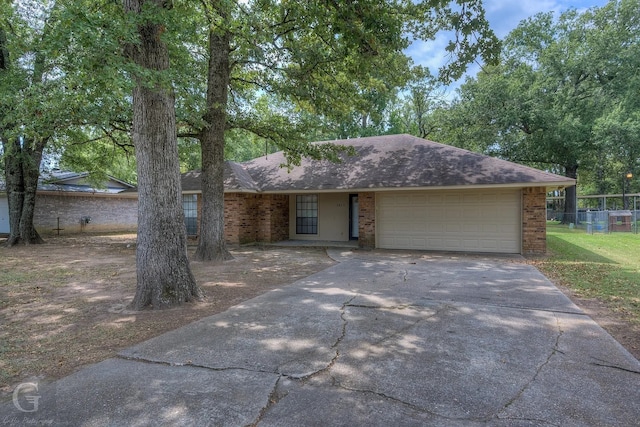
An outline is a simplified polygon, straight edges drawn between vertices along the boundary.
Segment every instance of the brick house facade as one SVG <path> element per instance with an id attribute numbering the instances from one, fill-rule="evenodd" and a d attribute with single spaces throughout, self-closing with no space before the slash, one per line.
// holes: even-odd
<path id="1" fill-rule="evenodd" d="M 376 236 L 375 221 L 375 199 L 375 192 L 364 192 L 358 194 L 359 200 L 359 237 L 358 241 L 359 247 L 364 248 L 371 249 L 376 247 L 376 241 L 375 234 Z"/>
<path id="2" fill-rule="evenodd" d="M 291 240 L 348 242 L 356 238 L 361 248 L 381 248 L 534 254 L 543 254 L 546 250 L 546 192 L 575 185 L 575 180 L 503 160 L 407 135 L 389 135 L 336 141 L 332 143 L 352 147 L 355 154 L 345 155 L 342 162 L 334 162 L 303 159 L 300 165 L 288 169 L 281 166 L 287 162 L 283 151 L 242 163 L 225 162 L 225 238 L 229 244 Z M 184 194 L 198 194 L 200 190 L 200 171 L 183 173 L 182 183 Z"/>
<path id="3" fill-rule="evenodd" d="M 55 169 L 41 172 L 36 193 L 33 224 L 40 235 L 69 234 L 84 232 L 136 232 L 138 221 L 138 199 L 134 186 L 109 175 L 96 189 L 87 172 L 78 173 Z M 0 233 L 9 233 L 8 206 L 4 183 L 0 177 Z"/>
<path id="4" fill-rule="evenodd" d="M 289 195 L 273 194 L 227 193 L 225 197 L 225 235 L 227 243 L 235 245 L 258 242 L 275 242 L 289 239 Z M 522 254 L 544 254 L 546 250 L 546 192 L 544 187 L 530 187 L 522 190 Z M 359 192 L 358 196 L 359 200 L 359 230 L 358 247 L 372 249 L 376 247 L 376 192 Z"/>
<path id="5" fill-rule="evenodd" d="M 138 218 L 136 193 L 129 193 L 125 195 L 76 193 L 59 193 L 50 192 L 37 194 L 34 216 L 34 224 L 39 233 L 45 235 L 55 234 L 59 225 L 61 233 L 68 234 L 82 232 L 136 232 Z"/>
<path id="6" fill-rule="evenodd" d="M 289 239 L 289 196 L 277 194 L 231 193 L 225 193 L 224 198 L 225 239 L 228 244 L 234 245 L 258 242 L 275 242 Z M 201 198 L 198 198 L 198 216 L 199 218 L 202 207 Z M 200 225 L 198 221 L 198 235 Z"/>

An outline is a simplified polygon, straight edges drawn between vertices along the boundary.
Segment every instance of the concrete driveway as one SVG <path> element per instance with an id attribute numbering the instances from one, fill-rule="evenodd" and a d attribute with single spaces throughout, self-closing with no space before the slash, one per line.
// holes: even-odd
<path id="1" fill-rule="evenodd" d="M 4 402 L 0 408 L 5 425 L 40 422 L 52 425 L 122 426 L 169 425 L 202 426 L 357 426 L 422 425 L 445 426 L 568 426 L 637 425 L 640 415 L 640 363 L 535 269 L 519 262 L 521 258 L 334 250 L 329 251 L 340 263 L 322 272 L 121 352 L 119 357 L 89 367 L 49 385 L 27 386 L 14 395 L 17 402 Z M 34 396 L 39 398 L 36 412 L 20 412 L 34 408 Z"/>

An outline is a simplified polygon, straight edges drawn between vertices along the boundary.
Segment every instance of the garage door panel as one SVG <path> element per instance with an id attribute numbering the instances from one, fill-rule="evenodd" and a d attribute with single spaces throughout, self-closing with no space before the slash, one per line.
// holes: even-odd
<path id="1" fill-rule="evenodd" d="M 433 222 L 426 222 L 426 232 L 433 234 L 440 233 L 444 231 L 443 227 L 445 224 Z"/>
<path id="2" fill-rule="evenodd" d="M 520 190 L 502 191 L 412 192 L 400 193 L 379 193 L 377 197 L 377 220 L 378 246 L 382 248 L 399 249 L 411 249 L 519 253 L 521 235 Z"/>

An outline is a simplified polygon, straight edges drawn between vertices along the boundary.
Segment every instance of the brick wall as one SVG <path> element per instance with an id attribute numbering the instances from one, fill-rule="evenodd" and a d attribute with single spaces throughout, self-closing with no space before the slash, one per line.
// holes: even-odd
<path id="1" fill-rule="evenodd" d="M 372 249 L 376 246 L 375 237 L 375 192 L 363 192 L 358 194 L 359 213 L 358 218 L 358 231 L 359 235 L 358 240 L 359 247 Z"/>
<path id="2" fill-rule="evenodd" d="M 60 234 L 70 234 L 82 232 L 135 232 L 137 228 L 137 198 L 125 197 L 114 195 L 95 194 L 79 195 L 74 194 L 69 195 L 47 194 L 37 194 L 34 216 L 34 224 L 39 233 L 45 235 L 56 234 L 57 222 L 58 217 L 61 230 Z M 91 217 L 89 224 L 81 224 L 81 217 Z"/>
<path id="3" fill-rule="evenodd" d="M 240 244 L 256 242 L 271 242 L 288 239 L 289 227 L 288 217 L 289 213 L 289 199 L 287 195 L 264 195 L 237 193 L 226 193 L 224 205 L 225 213 L 225 240 L 231 244 Z"/>
<path id="4" fill-rule="evenodd" d="M 228 243 L 235 244 L 242 244 L 256 241 L 256 228 L 251 214 L 256 214 L 256 204 L 255 199 L 257 196 L 252 194 L 236 193 L 225 193 L 224 198 L 225 238 Z"/>
<path id="5" fill-rule="evenodd" d="M 523 198 L 522 202 L 523 206 L 522 233 L 522 252 L 524 255 L 531 254 L 542 254 L 546 253 L 546 189 L 543 187 L 533 187 L 523 189 Z"/>
<path id="6" fill-rule="evenodd" d="M 262 195 L 257 202 L 257 206 L 258 220 L 256 241 L 261 242 L 273 242 L 289 239 L 289 195 L 273 195 Z"/>

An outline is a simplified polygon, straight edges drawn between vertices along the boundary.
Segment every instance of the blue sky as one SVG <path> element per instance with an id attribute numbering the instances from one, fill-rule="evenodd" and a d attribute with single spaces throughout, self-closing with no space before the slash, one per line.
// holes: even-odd
<path id="1" fill-rule="evenodd" d="M 520 21 L 541 12 L 551 12 L 560 13 L 569 9 L 585 10 L 592 7 L 601 7 L 609 2 L 605 0 L 485 0 L 484 4 L 488 21 L 498 38 L 502 38 L 517 26 Z M 444 49 L 449 40 L 449 35 L 442 33 L 436 40 L 426 43 L 415 43 L 405 52 L 413 58 L 414 63 L 429 67 L 433 73 L 437 73 L 438 68 L 447 60 Z M 470 65 L 468 75 L 476 75 L 479 66 Z M 452 84 L 450 90 L 456 89 L 464 80 L 464 76 L 460 81 Z"/>

